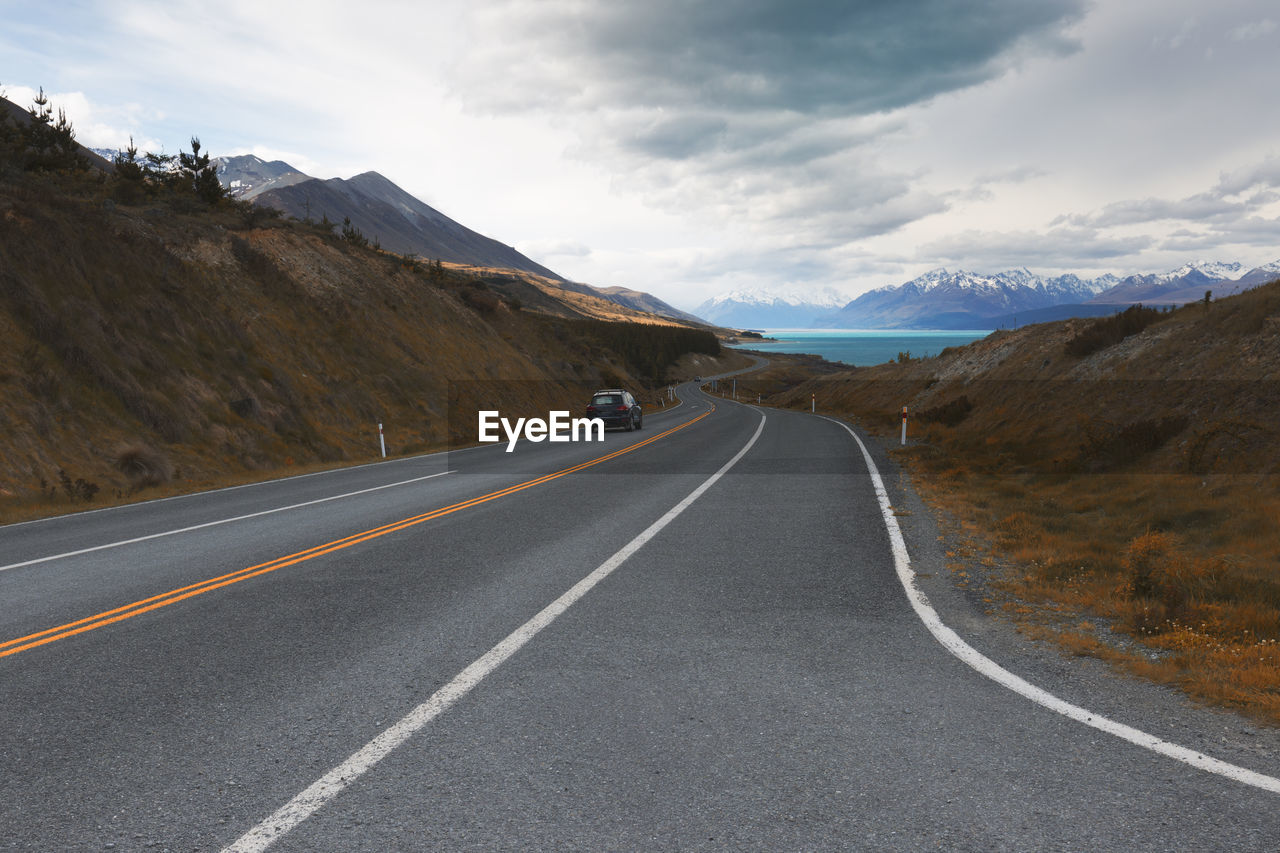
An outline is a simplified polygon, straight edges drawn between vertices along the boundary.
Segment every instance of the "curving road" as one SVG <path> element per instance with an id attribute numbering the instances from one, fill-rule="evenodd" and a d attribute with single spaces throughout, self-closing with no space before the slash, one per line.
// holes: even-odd
<path id="1" fill-rule="evenodd" d="M 872 446 L 893 509 L 886 513 L 859 443 L 843 424 L 813 415 L 748 407 L 683 386 L 681 407 L 646 414 L 644 431 L 607 433 L 605 444 L 519 444 L 422 457 L 0 528 L 0 850 L 242 850 L 631 849 L 1272 850 L 1280 837 L 1280 795 L 1265 786 L 1280 776 L 1280 735 L 1024 642 L 947 580 L 928 515 Z M 1114 736 L 1021 696 L 943 646 L 908 597 L 898 570 L 913 571 L 932 611 L 978 655 L 1080 709 L 1257 776 L 1224 775 Z M 899 524 L 911 568 L 895 562 L 894 525 Z"/>

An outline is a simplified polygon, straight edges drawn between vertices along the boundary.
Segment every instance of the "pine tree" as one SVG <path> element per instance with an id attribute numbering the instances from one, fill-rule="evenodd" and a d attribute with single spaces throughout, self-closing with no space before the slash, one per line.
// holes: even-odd
<path id="1" fill-rule="evenodd" d="M 117 201 L 127 204 L 135 204 L 141 201 L 145 193 L 146 174 L 143 165 L 139 160 L 136 146 L 131 136 L 128 148 L 117 152 L 113 160 L 116 182 L 113 194 Z"/>
<path id="2" fill-rule="evenodd" d="M 362 246 L 368 246 L 368 241 L 357 227 L 353 226 L 349 218 L 344 216 L 341 232 L 343 238 L 355 245 Z"/>
<path id="3" fill-rule="evenodd" d="M 80 169 L 86 166 L 75 142 L 73 126 L 62 109 L 58 109 L 56 121 L 54 117 L 54 108 L 41 88 L 28 111 L 30 120 L 25 130 L 23 166 L 27 171 L 73 169 Z"/>
<path id="4" fill-rule="evenodd" d="M 128 148 L 118 151 L 113 160 L 117 176 L 123 179 L 131 181 L 142 181 L 144 174 L 142 165 L 138 160 L 138 151 L 131 135 Z"/>
<path id="5" fill-rule="evenodd" d="M 201 153 L 201 144 L 198 138 L 193 136 L 191 140 L 192 153 L 180 152 L 178 162 L 184 181 L 199 199 L 214 205 L 226 195 L 217 175 L 217 167 L 211 163 L 208 153 Z"/>

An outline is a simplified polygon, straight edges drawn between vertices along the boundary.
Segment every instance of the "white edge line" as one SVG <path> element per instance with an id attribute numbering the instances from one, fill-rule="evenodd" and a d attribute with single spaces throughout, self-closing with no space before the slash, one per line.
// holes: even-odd
<path id="1" fill-rule="evenodd" d="M 253 828 L 223 849 L 221 853 L 260 853 L 297 826 L 460 699 L 529 641 L 616 569 L 707 491 L 749 451 L 762 432 L 767 417 L 761 414 L 761 420 L 753 436 L 730 460 L 686 497 L 575 585 L 466 668 L 424 702 Z"/>
<path id="2" fill-rule="evenodd" d="M 361 490 L 327 497 L 306 502 L 208 522 L 177 529 L 34 559 L 7 565 L 0 566 L 0 572 L 128 545 L 259 517 L 279 512 L 311 506 L 327 502 L 356 496 L 397 486 L 405 485 L 445 475 L 452 472 L 447 471 Z"/>
<path id="3" fill-rule="evenodd" d="M 420 460 L 442 455 L 487 447 L 492 445 L 482 445 L 478 447 L 460 448 L 381 460 L 301 474 L 289 475 L 235 485 L 197 491 L 112 506 L 69 512 L 18 522 L 0 525 L 0 530 L 50 522 L 168 502 L 192 499 L 203 496 L 288 482 L 294 480 L 338 474 L 373 467 Z"/>
<path id="4" fill-rule="evenodd" d="M 1010 672 L 966 643 L 958 634 L 944 623 L 917 585 L 903 536 L 895 518 L 888 495 L 877 468 L 865 444 L 848 425 L 835 419 L 819 415 L 823 419 L 839 424 L 855 439 L 866 461 L 892 547 L 896 573 L 916 614 L 940 643 L 955 656 L 986 677 L 1046 708 L 1074 720 L 1139 746 L 1208 772 L 1274 793 L 1280 793 L 1280 779 L 1240 767 L 1157 737 L 1068 702 Z"/>
<path id="5" fill-rule="evenodd" d="M 208 489 L 112 506 L 63 513 L 25 521 L 0 524 L 0 530 L 45 523 L 58 520 L 126 509 L 152 504 L 190 499 L 222 492 L 253 488 L 307 478 L 344 473 L 371 467 L 396 464 L 473 451 L 500 448 L 502 443 L 494 444 L 483 444 L 437 451 L 334 468 L 302 474 L 291 475 L 212 489 Z M 673 411 L 684 404 L 683 400 L 675 406 L 658 410 L 653 414 L 658 415 Z"/>

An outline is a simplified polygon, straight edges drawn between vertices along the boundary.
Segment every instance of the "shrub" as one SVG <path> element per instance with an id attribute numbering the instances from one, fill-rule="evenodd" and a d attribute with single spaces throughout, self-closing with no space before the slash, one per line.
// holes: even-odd
<path id="1" fill-rule="evenodd" d="M 1158 309 L 1146 308 L 1140 305 L 1134 305 L 1114 316 L 1100 319 L 1091 324 L 1068 341 L 1065 346 L 1067 354 L 1076 357 L 1083 357 L 1120 342 L 1131 335 L 1137 334 L 1164 317 Z"/>
<path id="2" fill-rule="evenodd" d="M 965 419 L 973 409 L 973 405 L 967 395 L 963 395 L 940 406 L 921 411 L 918 415 L 919 419 L 925 422 L 934 422 L 953 427 L 957 425 Z"/>
<path id="3" fill-rule="evenodd" d="M 562 325 L 575 336 L 588 340 L 608 349 L 618 355 L 636 375 L 650 382 L 662 382 L 666 369 L 683 355 L 690 352 L 715 356 L 720 354 L 720 345 L 714 334 L 709 331 L 684 327 L 582 319 L 557 321 L 557 327 Z"/>
<path id="4" fill-rule="evenodd" d="M 1118 426 L 1099 420 L 1089 422 L 1084 425 L 1085 442 L 1081 447 L 1081 462 L 1088 468 L 1094 470 L 1105 470 L 1123 466 L 1146 454 L 1157 450 L 1185 429 L 1189 422 L 1187 416 L 1176 415 L 1153 419 L 1145 419 Z"/>
<path id="5" fill-rule="evenodd" d="M 162 484 L 172 479 L 172 467 L 166 456 L 145 443 L 133 443 L 121 447 L 116 451 L 113 466 L 127 477 L 131 490 L 135 491 L 148 487 Z"/>
<path id="6" fill-rule="evenodd" d="M 73 479 L 64 469 L 59 469 L 58 475 L 61 488 L 71 502 L 91 502 L 100 488 L 97 483 L 80 478 Z"/>
<path id="7" fill-rule="evenodd" d="M 470 307 L 482 314 L 490 314 L 496 312 L 501 302 L 497 295 L 486 289 L 477 289 L 473 287 L 468 287 L 462 290 L 462 299 Z"/>
<path id="8" fill-rule="evenodd" d="M 1122 559 L 1125 579 L 1122 591 L 1129 599 L 1142 601 L 1151 606 L 1140 611 L 1135 627 L 1148 632 L 1156 632 L 1164 628 L 1164 623 L 1185 618 L 1191 607 L 1212 598 L 1224 571 L 1220 561 L 1194 559 L 1183 551 L 1174 534 L 1157 531 L 1148 531 L 1130 542 Z"/>

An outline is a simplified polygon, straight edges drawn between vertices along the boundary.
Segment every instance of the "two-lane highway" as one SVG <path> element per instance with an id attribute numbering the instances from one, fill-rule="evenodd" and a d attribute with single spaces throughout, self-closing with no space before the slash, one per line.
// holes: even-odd
<path id="1" fill-rule="evenodd" d="M 894 542 L 861 449 L 843 425 L 808 414 L 759 410 L 685 389 L 682 407 L 646 414 L 643 432 L 609 432 L 605 444 L 520 444 L 515 454 L 492 446 L 0 529 L 0 844 L 20 849 L 320 850 L 543 849 L 1272 849 L 1280 831 L 1277 794 L 1201 770 L 1106 734 L 1025 699 L 955 657 L 925 627 L 895 572 Z M 1071 681 L 997 629 L 979 638 L 984 650 L 1079 701 L 1108 680 L 1071 670 Z M 1249 730 L 1220 746 L 1262 773 L 1276 774 L 1275 733 Z M 1137 688 L 1134 726 L 1212 719 Z M 938 590 L 939 610 L 958 625 L 983 620 L 970 604 Z M 923 561 L 931 544 L 923 527 L 906 533 Z"/>

